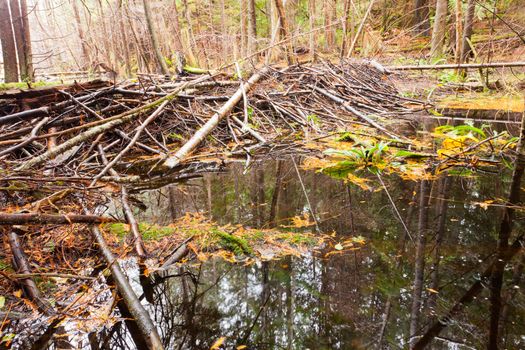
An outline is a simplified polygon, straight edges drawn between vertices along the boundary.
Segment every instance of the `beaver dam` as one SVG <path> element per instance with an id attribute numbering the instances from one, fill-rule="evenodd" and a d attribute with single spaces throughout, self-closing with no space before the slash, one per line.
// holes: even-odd
<path id="1" fill-rule="evenodd" d="M 4 248 L 0 254 L 0 348 L 22 349 L 371 349 L 396 348 L 477 349 L 495 342 L 508 349 L 525 348 L 525 300 L 522 275 L 524 269 L 522 179 L 525 163 L 523 108 L 509 125 L 465 118 L 456 121 L 438 113 L 432 101 L 408 97 L 395 87 L 405 76 L 388 71 L 374 62 L 344 61 L 337 65 L 327 62 L 278 68 L 270 66 L 249 72 L 188 74 L 171 79 L 155 75 L 142 75 L 136 80 L 117 83 L 101 80 L 27 91 L 10 91 L 0 94 L 0 225 Z"/>

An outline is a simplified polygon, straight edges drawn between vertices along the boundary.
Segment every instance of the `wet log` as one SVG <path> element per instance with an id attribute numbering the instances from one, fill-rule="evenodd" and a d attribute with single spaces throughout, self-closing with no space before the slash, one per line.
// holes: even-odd
<path id="1" fill-rule="evenodd" d="M 154 324 L 149 314 L 140 302 L 133 290 L 127 278 L 124 274 L 118 263 L 116 258 L 109 248 L 100 230 L 95 226 L 91 226 L 91 231 L 105 260 L 106 260 L 114 282 L 117 287 L 118 291 L 131 315 L 135 321 L 142 336 L 145 340 L 149 349 L 156 350 L 164 349 L 162 342 Z"/>
<path id="2" fill-rule="evenodd" d="M 241 86 L 223 106 L 192 136 L 190 140 L 183 145 L 176 153 L 168 158 L 163 164 L 170 169 L 174 168 L 192 152 L 196 149 L 201 142 L 216 128 L 221 120 L 228 115 L 231 111 L 238 103 L 243 96 L 243 91 L 248 92 L 269 70 L 269 68 L 265 68 L 257 73 L 253 74 L 247 82 Z"/>
<path id="3" fill-rule="evenodd" d="M 65 214 L 51 214 L 29 213 L 0 213 L 0 226 L 5 225 L 43 224 L 63 224 L 86 223 L 99 223 L 116 222 L 116 220 L 112 218 L 93 215 Z"/>

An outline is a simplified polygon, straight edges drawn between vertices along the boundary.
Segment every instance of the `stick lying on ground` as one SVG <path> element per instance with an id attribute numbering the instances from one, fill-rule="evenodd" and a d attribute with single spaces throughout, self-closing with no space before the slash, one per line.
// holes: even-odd
<path id="1" fill-rule="evenodd" d="M 495 68 L 518 67 L 525 67 L 525 61 L 517 62 L 505 62 L 483 63 L 459 64 L 452 64 L 430 65 L 415 65 L 395 66 L 391 66 L 385 67 L 389 70 L 395 71 L 396 70 L 400 71 L 403 70 L 431 70 L 454 69 L 467 69 L 490 68 Z"/>
<path id="2" fill-rule="evenodd" d="M 12 225 L 35 224 L 62 224 L 85 223 L 99 223 L 116 222 L 116 219 L 94 215 L 87 215 L 69 214 L 65 215 L 57 214 L 24 213 L 0 213 L 0 225 Z"/>
<path id="3" fill-rule="evenodd" d="M 219 123 L 224 117 L 228 115 L 241 99 L 243 95 L 243 91 L 248 92 L 269 70 L 269 68 L 263 68 L 260 72 L 253 74 L 247 82 L 241 86 L 229 100 L 194 134 L 189 141 L 184 144 L 174 155 L 169 157 L 164 163 L 165 166 L 171 169 L 178 165 L 182 161 L 202 142 Z"/>

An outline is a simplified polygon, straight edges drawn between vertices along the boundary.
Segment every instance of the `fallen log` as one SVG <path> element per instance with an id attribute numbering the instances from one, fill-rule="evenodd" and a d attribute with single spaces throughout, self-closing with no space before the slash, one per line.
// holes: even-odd
<path id="1" fill-rule="evenodd" d="M 33 301 L 39 310 L 46 315 L 52 315 L 56 313 L 52 306 L 41 294 L 34 280 L 31 277 L 19 278 L 18 281 L 23 287 L 25 293 L 30 300 Z M 13 264 L 18 273 L 25 275 L 31 275 L 31 271 L 27 259 L 23 250 L 17 233 L 11 230 L 8 235 L 9 243 L 13 256 Z"/>
<path id="2" fill-rule="evenodd" d="M 458 64 L 452 64 L 430 65 L 415 65 L 393 66 L 387 66 L 386 68 L 391 71 L 418 70 L 433 70 L 456 69 L 468 69 L 491 68 L 498 68 L 521 67 L 525 67 L 525 61 L 518 61 L 516 62 L 504 62 L 482 63 Z"/>
<path id="3" fill-rule="evenodd" d="M 101 223 L 116 222 L 116 220 L 112 218 L 93 215 L 65 214 L 51 214 L 29 213 L 0 213 L 0 226 L 5 225 L 43 224 L 63 224 L 86 223 L 94 224 L 95 223 Z"/>
<path id="4" fill-rule="evenodd" d="M 174 168 L 190 154 L 210 133 L 219 123 L 224 117 L 228 115 L 237 104 L 243 96 L 243 91 L 248 92 L 269 70 L 269 68 L 263 68 L 260 72 L 253 74 L 245 84 L 241 84 L 241 86 L 223 106 L 192 136 L 190 140 L 183 145 L 176 153 L 165 160 L 164 165 L 170 169 Z"/>
<path id="5" fill-rule="evenodd" d="M 162 342 L 154 324 L 149 314 L 140 302 L 133 290 L 127 278 L 124 274 L 117 261 L 107 244 L 99 229 L 95 226 L 91 226 L 91 231 L 107 263 L 114 282 L 117 287 L 118 291 L 131 315 L 136 323 L 141 334 L 145 340 L 149 349 L 156 350 L 164 349 Z"/>

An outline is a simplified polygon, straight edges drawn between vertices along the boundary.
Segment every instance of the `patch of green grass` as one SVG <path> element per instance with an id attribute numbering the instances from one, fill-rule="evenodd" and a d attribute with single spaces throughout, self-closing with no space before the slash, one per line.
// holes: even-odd
<path id="1" fill-rule="evenodd" d="M 0 270 L 2 271 L 6 270 L 11 269 L 11 265 L 3 260 L 4 259 L 0 259 Z"/>
<path id="2" fill-rule="evenodd" d="M 31 88 L 29 87 L 34 88 L 50 86 L 54 86 L 62 84 L 60 81 L 54 81 L 50 82 L 42 81 L 39 81 L 31 83 L 30 84 L 29 86 L 28 83 L 24 82 L 8 83 L 0 83 L 0 91 L 15 89 L 21 89 L 25 90 Z"/>

